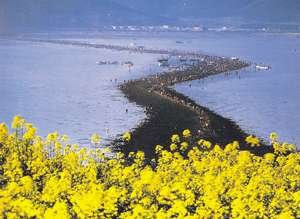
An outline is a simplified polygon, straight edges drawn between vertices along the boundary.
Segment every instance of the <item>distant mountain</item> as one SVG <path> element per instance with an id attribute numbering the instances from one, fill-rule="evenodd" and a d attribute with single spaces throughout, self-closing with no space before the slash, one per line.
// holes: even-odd
<path id="1" fill-rule="evenodd" d="M 223 0 L 225 1 L 217 0 L 150 0 L 152 1 L 144 0 L 112 0 L 118 3 L 147 14 L 151 13 L 162 17 L 173 18 L 178 20 L 199 19 L 220 19 L 225 18 L 240 19 L 246 22 L 300 22 L 300 0 Z"/>
<path id="2" fill-rule="evenodd" d="M 85 27 L 96 27 L 113 24 L 116 25 L 145 24 L 153 24 L 165 20 L 158 15 L 145 14 L 139 11 L 122 4 L 119 4 L 111 0 L 0 0 L 0 16 L 2 28 L 44 28 L 42 29 L 51 28 L 60 28 L 68 27 L 72 28 Z"/>
<path id="3" fill-rule="evenodd" d="M 216 20 L 220 22 L 227 22 L 232 23 L 236 22 L 249 23 L 300 23 L 300 0 L 200 0 L 0 0 L 0 31 L 6 29 L 25 29 L 29 28 L 38 29 L 65 28 L 98 27 L 106 25 L 147 25 L 170 24 L 178 24 L 185 25 L 202 24 L 206 20 Z"/>
<path id="4" fill-rule="evenodd" d="M 257 0 L 252 2 L 248 4 L 237 11 L 237 16 L 243 17 L 248 20 L 251 20 L 263 22 L 279 22 L 283 23 L 288 22 L 295 23 L 293 22 L 300 23 L 300 0 Z"/>

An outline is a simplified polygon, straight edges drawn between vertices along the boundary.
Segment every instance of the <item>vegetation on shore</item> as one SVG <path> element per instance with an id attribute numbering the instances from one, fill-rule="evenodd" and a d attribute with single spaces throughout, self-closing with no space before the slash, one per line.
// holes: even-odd
<path id="1" fill-rule="evenodd" d="M 286 143 L 280 143 L 276 134 L 272 133 L 270 137 L 274 153 L 268 153 L 263 156 L 257 156 L 248 151 L 239 151 L 239 142 L 233 142 L 223 147 L 202 139 L 194 140 L 192 131 L 187 130 L 170 136 L 169 144 L 164 146 L 156 145 L 156 157 L 148 164 L 145 160 L 145 154 L 141 151 L 130 153 L 126 158 L 123 153 L 118 153 L 112 158 L 107 157 L 104 150 L 81 148 L 77 145 L 69 145 L 67 136 L 62 136 L 57 133 L 51 133 L 45 140 L 36 135 L 36 128 L 17 115 L 13 120 L 11 133 L 5 124 L 0 124 L 0 215 L 4 218 L 155 218 L 282 218 L 300 218 L 300 156 L 294 145 Z M 251 147 L 261 147 L 258 138 L 249 135 L 244 141 Z M 93 135 L 91 139 L 94 146 L 98 146 L 101 139 L 99 135 Z M 122 138 L 130 143 L 132 139 L 130 133 L 125 133 Z"/>

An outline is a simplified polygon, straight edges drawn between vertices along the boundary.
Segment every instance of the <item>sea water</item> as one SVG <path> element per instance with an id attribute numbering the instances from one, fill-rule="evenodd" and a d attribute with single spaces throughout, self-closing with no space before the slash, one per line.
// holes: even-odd
<path id="1" fill-rule="evenodd" d="M 196 102 L 209 108 L 221 115 L 234 121 L 250 134 L 255 134 L 263 139 L 267 140 L 270 132 L 277 132 L 282 140 L 300 145 L 300 65 L 300 35 L 296 34 L 252 33 L 212 33 L 208 34 L 199 35 L 197 39 L 190 40 L 187 44 L 187 47 L 198 48 L 211 54 L 239 57 L 253 63 L 252 67 L 238 72 L 233 72 L 230 76 L 220 75 L 211 77 L 201 80 L 179 84 L 175 86 L 176 90 L 194 99 Z M 254 65 L 268 65 L 272 67 L 269 71 L 262 70 L 258 71 Z"/>
<path id="2" fill-rule="evenodd" d="M 8 123 L 14 115 L 19 114 L 37 125 L 41 135 L 57 130 L 61 133 L 68 134 L 75 142 L 88 143 L 91 133 L 100 133 L 104 138 L 108 142 L 123 132 L 133 128 L 145 118 L 144 109 L 128 101 L 120 91 L 117 86 L 125 80 L 139 78 L 166 70 L 157 67 L 157 60 L 161 55 L 144 54 L 114 51 L 102 49 L 84 48 L 75 46 L 5 40 L 0 40 L 0 85 L 1 97 L 0 120 Z M 190 97 L 200 104 L 206 106 L 225 117 L 234 120 L 245 130 L 266 140 L 270 132 L 276 131 L 282 140 L 300 144 L 300 116 L 299 111 L 300 101 L 300 36 L 296 34 L 246 33 L 228 33 L 218 32 L 188 33 L 114 33 L 108 32 L 77 33 L 61 32 L 52 34 L 36 34 L 29 37 L 45 39 L 59 39 L 93 43 L 128 46 L 143 46 L 154 49 L 174 49 L 186 51 L 194 51 L 213 55 L 238 57 L 253 63 L 252 67 L 228 75 L 223 74 L 196 81 L 179 84 L 175 86 L 176 90 Z M 97 61 L 101 60 L 114 61 L 134 61 L 134 67 L 129 69 L 121 65 L 96 65 Z M 258 71 L 253 67 L 256 63 L 272 66 L 270 71 Z"/>
<path id="3" fill-rule="evenodd" d="M 106 143 L 118 135 L 130 130 L 145 118 L 144 109 L 128 101 L 117 86 L 127 80 L 143 76 L 152 72 L 152 64 L 157 59 L 157 55 L 146 54 L 142 56 L 134 53 L 88 48 L 41 43 L 25 42 L 13 40 L 0 40 L 0 120 L 9 124 L 15 115 L 21 115 L 28 121 L 35 124 L 38 128 L 38 133 L 44 137 L 47 133 L 57 131 L 62 134 L 68 134 L 73 141 L 83 144 L 88 144 L 90 135 L 98 132 Z M 102 60 L 123 62 L 132 61 L 135 65 L 130 68 L 124 65 L 98 65 L 97 62 Z M 157 72 L 154 65 L 153 72 Z"/>

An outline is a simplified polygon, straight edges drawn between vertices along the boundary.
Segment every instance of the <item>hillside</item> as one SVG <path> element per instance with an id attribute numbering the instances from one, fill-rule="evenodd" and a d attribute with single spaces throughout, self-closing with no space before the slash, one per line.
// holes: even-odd
<path id="1" fill-rule="evenodd" d="M 227 17 L 241 19 L 245 22 L 300 22 L 300 4 L 299 0 L 225 0 L 227 1 L 213 0 L 154 0 L 150 1 L 144 0 L 113 0 L 118 3 L 147 14 L 152 13 L 165 17 L 171 18 L 175 18 L 178 20 L 195 19 L 208 18 L 212 19 L 229 18 Z"/>
<path id="2" fill-rule="evenodd" d="M 45 29 L 50 28 L 60 28 L 95 27 L 112 24 L 119 25 L 142 24 L 152 24 L 156 22 L 158 15 L 153 16 L 151 15 L 146 15 L 142 12 L 139 11 L 114 2 L 110 0 L 72 0 L 56 1 L 42 0 L 38 1 L 34 0 L 28 0 L 24 1 L 16 0 L 1 0 L 0 4 L 0 17 L 2 21 L 2 28 L 41 28 Z"/>
<path id="3" fill-rule="evenodd" d="M 200 23 L 203 24 L 207 20 L 215 20 L 220 23 L 225 21 L 229 22 L 250 23 L 300 23 L 300 5 L 299 0 L 228 0 L 224 1 L 216 0 L 146 0 L 65 0 L 61 1 L 39 0 L 0 0 L 0 32 L 6 29 L 24 29 L 31 28 L 36 29 L 96 27 L 100 27 L 106 25 L 150 25 L 173 24 L 187 25 Z"/>
<path id="4" fill-rule="evenodd" d="M 237 15 L 245 18 L 251 20 L 265 22 L 277 22 L 281 23 L 290 22 L 300 22 L 300 0 L 256 0 L 238 10 Z"/>

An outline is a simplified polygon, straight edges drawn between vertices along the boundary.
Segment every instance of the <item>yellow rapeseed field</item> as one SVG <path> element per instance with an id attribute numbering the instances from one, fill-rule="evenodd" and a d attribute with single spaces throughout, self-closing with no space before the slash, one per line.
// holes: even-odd
<path id="1" fill-rule="evenodd" d="M 33 125 L 28 123 L 20 116 L 16 116 L 13 121 L 11 133 L 5 124 L 0 124 L 0 212 L 1 218 L 109 218 L 285 218 L 300 218 L 300 156 L 293 145 L 279 142 L 276 134 L 272 133 L 270 137 L 275 153 L 268 153 L 262 157 L 256 156 L 247 151 L 240 151 L 238 142 L 228 143 L 224 148 L 202 139 L 193 144 L 191 140 L 192 133 L 185 129 L 183 133 L 170 136 L 170 146 L 156 146 L 156 158 L 150 162 L 145 162 L 144 152 L 130 153 L 126 159 L 120 152 L 112 158 L 106 156 L 104 151 L 99 149 L 92 150 L 69 144 L 67 136 L 51 133 L 45 140 L 36 135 L 36 129 Z M 253 147 L 259 147 L 261 142 L 255 137 L 250 135 L 245 141 Z M 95 134 L 90 138 L 96 149 L 101 139 L 100 136 Z M 130 133 L 125 133 L 122 138 L 130 143 L 131 139 Z"/>

